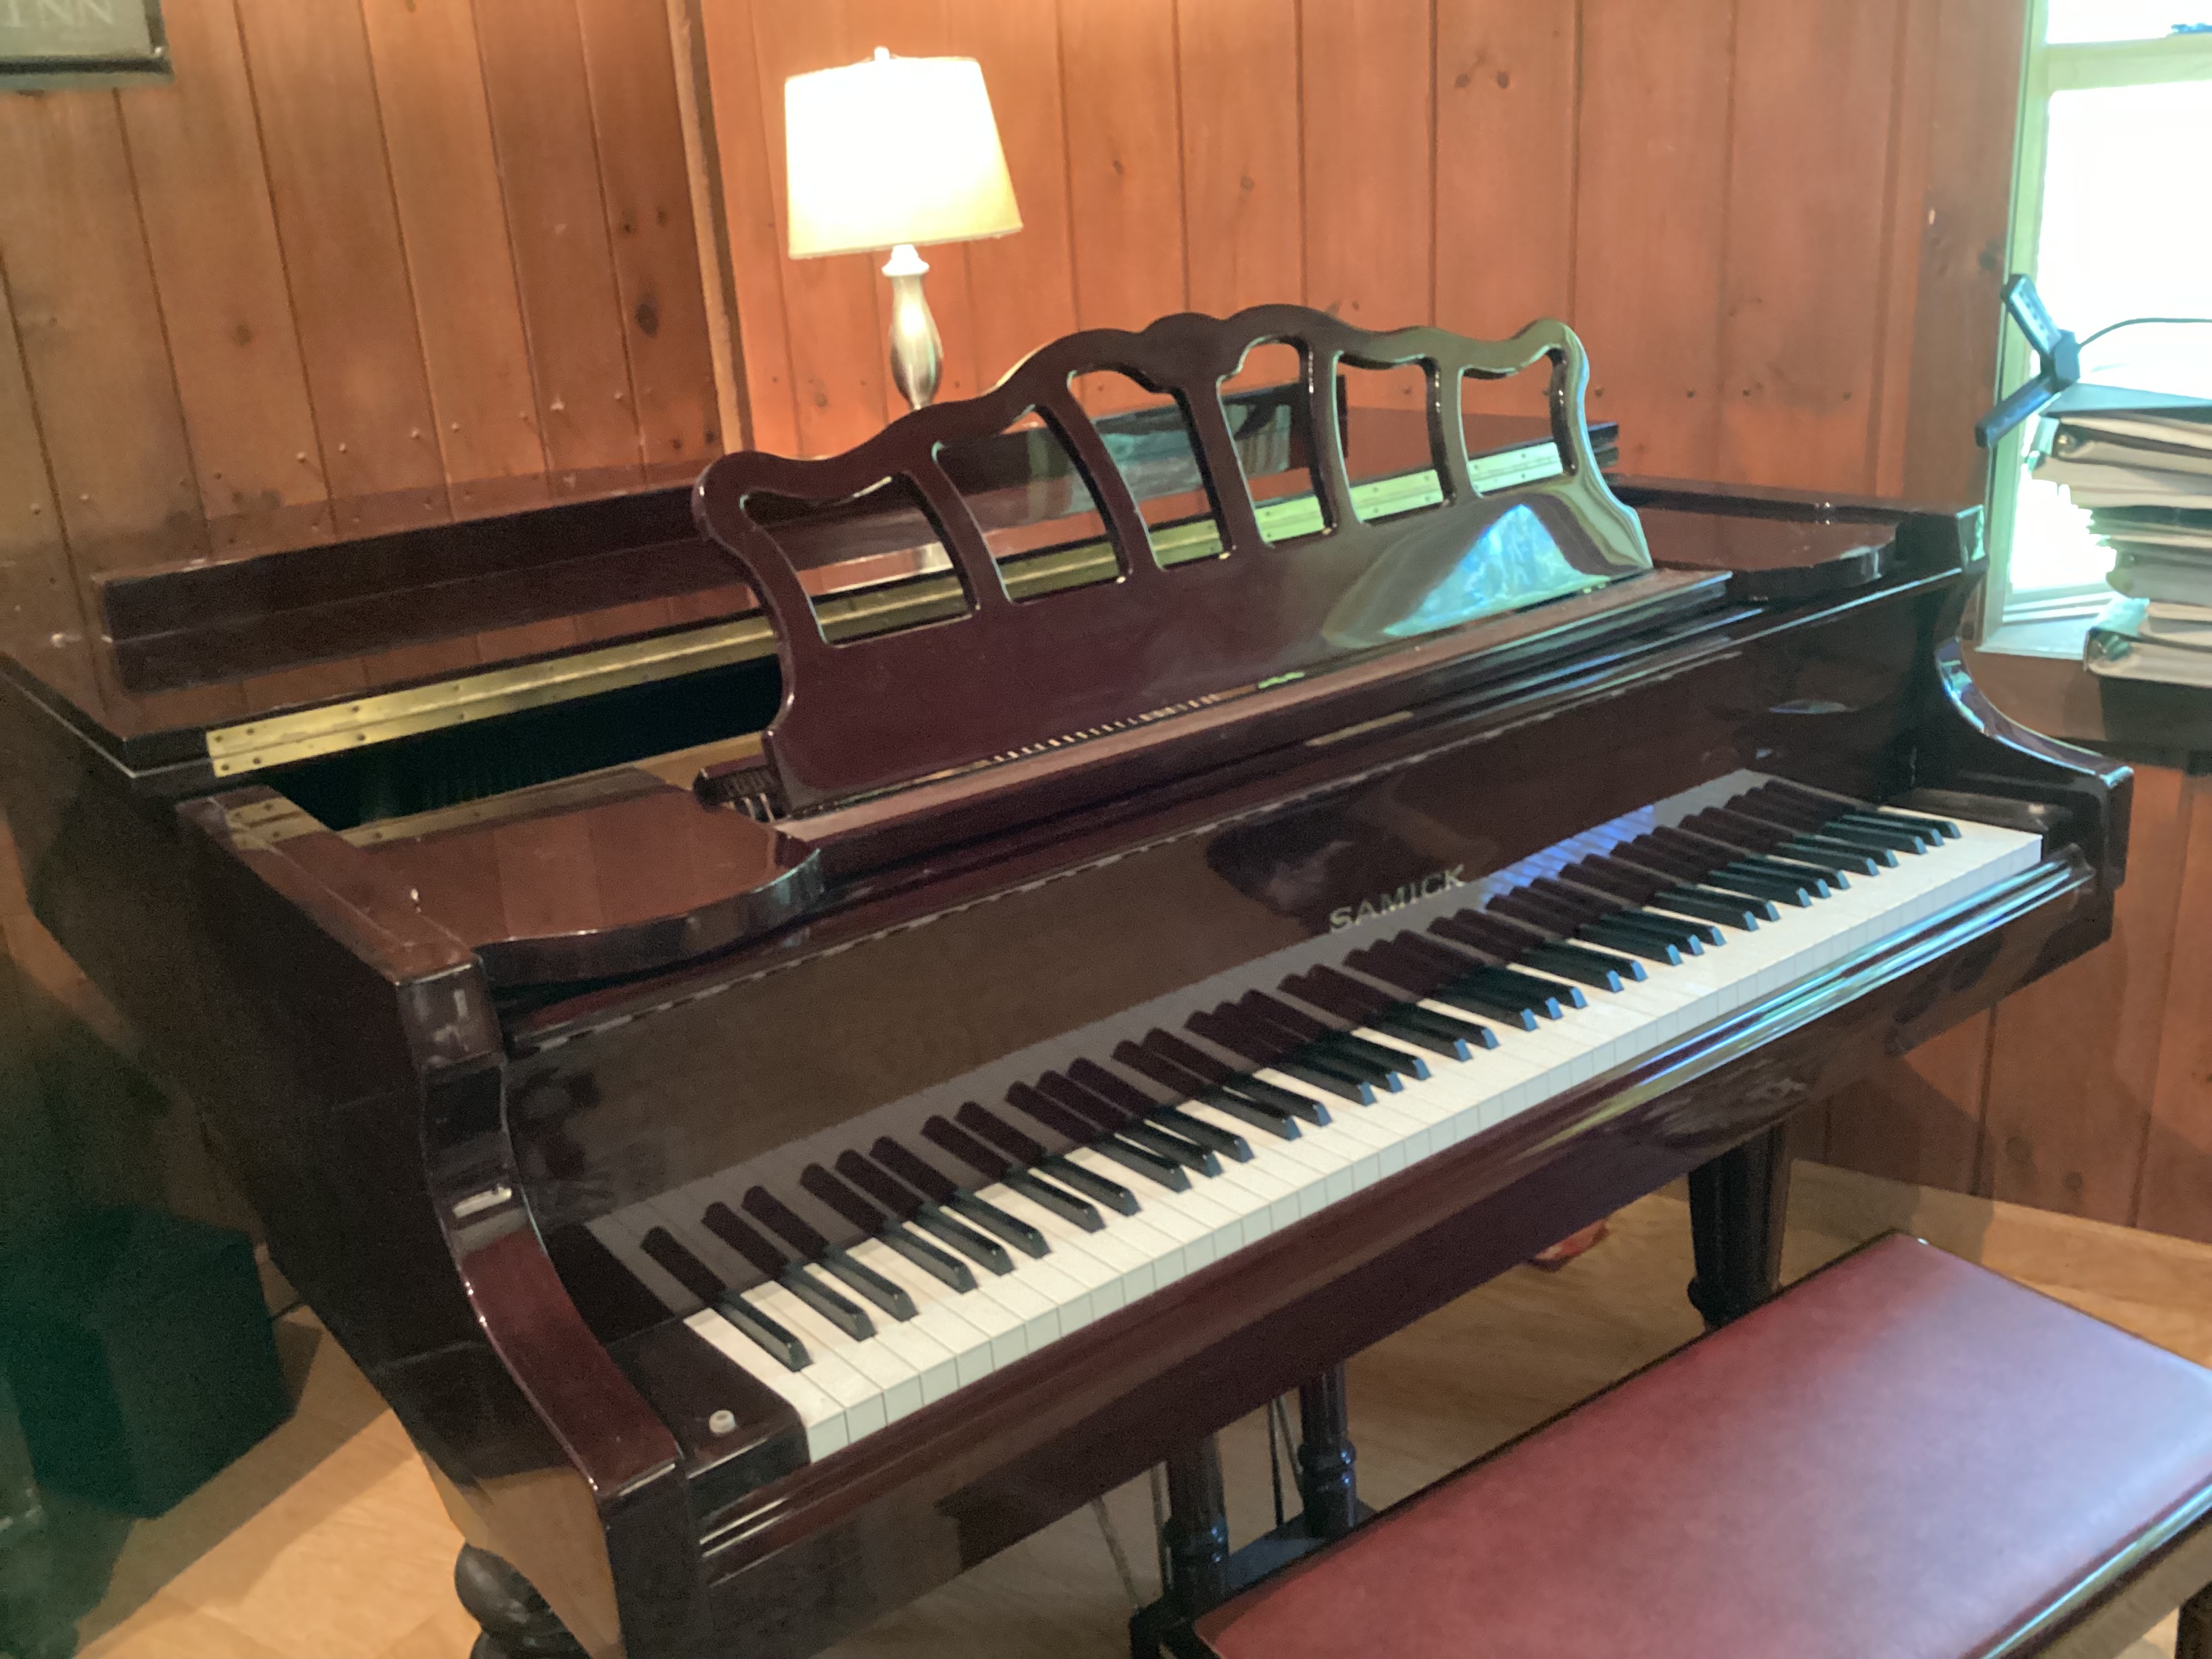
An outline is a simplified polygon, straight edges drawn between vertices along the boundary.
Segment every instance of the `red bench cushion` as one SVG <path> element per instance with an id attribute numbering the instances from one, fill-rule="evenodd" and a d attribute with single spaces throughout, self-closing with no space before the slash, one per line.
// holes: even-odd
<path id="1" fill-rule="evenodd" d="M 2212 1504 L 2212 1373 L 1917 1241 L 1897 1237 L 1868 1248 L 1498 1455 L 1468 1468 L 1201 1619 L 1198 1633 L 1222 1659 L 1365 1656 L 1398 1659 L 1956 1659 L 1988 1651 L 2077 1588 Z"/>

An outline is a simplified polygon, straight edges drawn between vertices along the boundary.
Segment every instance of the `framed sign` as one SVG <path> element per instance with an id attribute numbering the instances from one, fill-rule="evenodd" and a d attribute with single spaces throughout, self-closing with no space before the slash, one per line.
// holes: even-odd
<path id="1" fill-rule="evenodd" d="M 0 90 L 44 90 L 70 87 L 125 85 L 173 78 L 160 13 L 160 0 L 0 0 Z"/>

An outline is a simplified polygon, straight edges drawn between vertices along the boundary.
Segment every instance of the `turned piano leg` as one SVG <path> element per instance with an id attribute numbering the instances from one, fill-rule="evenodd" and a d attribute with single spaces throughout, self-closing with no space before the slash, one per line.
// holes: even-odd
<path id="1" fill-rule="evenodd" d="M 1688 1298 L 1711 1328 L 1727 1324 L 1773 1296 L 1778 1289 L 1790 1174 L 1786 1121 L 1723 1154 L 1690 1173 L 1689 1186 L 1695 1274 L 1688 1288 Z"/>
<path id="2" fill-rule="evenodd" d="M 1168 1460 L 1166 1469 L 1169 1504 L 1164 1538 L 1170 1580 L 1166 1598 L 1184 1617 L 1194 1617 L 1226 1599 L 1229 1535 L 1222 1468 L 1217 1437 L 1209 1435 Z"/>
<path id="3" fill-rule="evenodd" d="M 455 1565 L 455 1589 L 464 1607 L 477 1620 L 483 1632 L 471 1650 L 471 1659 L 586 1659 L 586 1650 L 568 1632 L 544 1599 L 519 1571 L 500 1557 L 465 1544 Z"/>
<path id="4" fill-rule="evenodd" d="M 1360 1517 L 1356 1484 L 1356 1450 L 1349 1437 L 1346 1370 L 1340 1364 L 1303 1384 L 1298 1390 L 1302 1436 L 1297 1454 L 1307 1532 L 1316 1539 L 1334 1539 L 1346 1534 Z"/>

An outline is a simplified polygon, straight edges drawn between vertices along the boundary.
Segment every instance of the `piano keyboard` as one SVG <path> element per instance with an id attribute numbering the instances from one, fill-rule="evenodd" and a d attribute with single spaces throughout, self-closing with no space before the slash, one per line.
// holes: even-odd
<path id="1" fill-rule="evenodd" d="M 1339 957 L 1188 1017 L 1182 1030 L 1155 1028 L 926 1121 L 911 1146 L 884 1136 L 806 1166 L 799 1196 L 714 1177 L 592 1221 L 599 1239 L 695 1333 L 792 1404 L 817 1460 L 1368 1185 L 1873 945 L 2038 861 L 2039 838 L 2002 828 L 1855 805 L 1772 781 L 1626 840 L 1596 832 L 1553 850 L 1539 874 L 1415 928 L 1364 927 L 1337 935 Z M 811 1203 L 868 1236 L 838 1249 L 793 1206 Z"/>

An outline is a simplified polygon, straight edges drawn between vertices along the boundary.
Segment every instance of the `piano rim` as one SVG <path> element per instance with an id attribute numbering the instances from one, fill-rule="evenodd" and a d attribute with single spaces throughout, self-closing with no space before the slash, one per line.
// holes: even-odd
<path id="1" fill-rule="evenodd" d="M 701 1538 L 710 1597 L 728 1595 L 792 1547 L 884 1501 L 927 1502 L 940 1509 L 965 1489 L 1074 1431 L 1105 1406 L 1201 1360 L 1228 1335 L 1152 1343 L 1134 1339 L 1232 1282 L 1263 1280 L 1271 1264 L 1328 1254 L 1333 1268 L 1268 1301 L 1244 1325 L 1286 1313 L 1306 1296 L 1511 1188 L 1591 1132 L 1657 1116 L 1671 1097 L 1919 975 L 1948 973 L 1980 941 L 2040 920 L 2039 949 L 2018 981 L 1950 1012 L 1960 1019 L 2076 953 L 2054 954 L 2050 943 L 2084 922 L 2109 932 L 2112 899 L 2079 851 L 2068 847 L 1858 957 L 1831 966 L 1391 1176 L 1209 1267 L 833 1454 L 753 1491 L 710 1516 Z M 1698 1154 L 1697 1163 L 1812 1103 L 1816 1096 L 1780 1093 Z M 1039 1381 L 1084 1374 L 1090 1406 L 1054 1400 L 1038 1413 Z M 1300 1379 L 1290 1373 L 1218 1416 L 1218 1429 Z M 1408 1195 L 1465 1182 L 1456 1205 L 1421 1206 Z M 1046 1518 L 960 1561 L 963 1571 L 1046 1523 Z M 1976 994 L 1987 981 L 1962 987 L 1945 986 L 1934 1002 Z M 1395 1330 L 1441 1306 L 1449 1295 L 1397 1318 Z M 1456 1296 L 1495 1275 L 1483 1272 L 1450 1293 Z M 1113 1360 L 1113 1351 L 1143 1354 L 1142 1363 Z M 1323 1251 L 1332 1236 L 1347 1240 L 1344 1251 Z"/>

